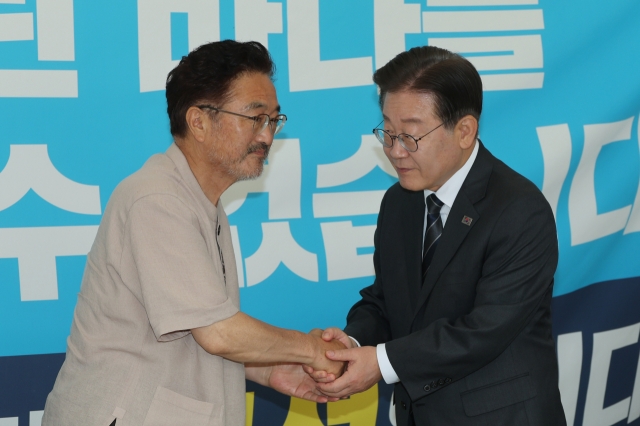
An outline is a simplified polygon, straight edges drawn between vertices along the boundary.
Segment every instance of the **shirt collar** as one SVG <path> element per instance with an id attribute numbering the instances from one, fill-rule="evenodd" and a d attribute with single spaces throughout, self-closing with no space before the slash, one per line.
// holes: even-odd
<path id="1" fill-rule="evenodd" d="M 436 196 L 446 205 L 451 208 L 455 199 L 475 160 L 479 149 L 479 144 L 477 138 L 472 153 L 463 166 L 448 180 L 435 192 Z M 434 192 L 425 188 L 424 193 L 425 199 Z"/>
<path id="2" fill-rule="evenodd" d="M 184 154 L 174 141 L 167 150 L 166 154 L 174 163 L 185 184 L 205 210 L 210 220 L 217 223 L 218 217 L 218 209 L 206 196 L 202 190 L 195 176 L 192 171 Z M 221 207 L 221 203 L 219 202 L 219 206 Z"/>

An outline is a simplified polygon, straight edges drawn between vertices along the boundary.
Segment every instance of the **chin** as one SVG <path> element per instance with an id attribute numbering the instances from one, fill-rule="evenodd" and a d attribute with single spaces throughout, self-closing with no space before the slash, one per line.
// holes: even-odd
<path id="1" fill-rule="evenodd" d="M 237 181 L 251 180 L 259 178 L 262 174 L 263 170 L 263 165 L 261 164 L 260 166 L 249 170 L 245 170 L 236 174 Z"/>
<path id="2" fill-rule="evenodd" d="M 399 179 L 399 183 L 404 189 L 412 191 L 422 191 L 427 188 L 426 187 L 423 183 L 408 179 L 404 180 L 405 179 Z"/>

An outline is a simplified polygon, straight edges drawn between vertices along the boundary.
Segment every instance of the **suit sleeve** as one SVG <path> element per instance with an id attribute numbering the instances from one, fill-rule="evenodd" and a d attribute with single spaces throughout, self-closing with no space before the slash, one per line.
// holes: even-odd
<path id="1" fill-rule="evenodd" d="M 344 331 L 349 335 L 355 338 L 361 346 L 372 346 L 377 344 L 386 342 L 391 339 L 390 325 L 387 316 L 384 294 L 378 278 L 380 275 L 380 263 L 378 246 L 380 225 L 383 219 L 385 203 L 387 199 L 386 193 L 382 201 L 377 223 L 377 228 L 374 235 L 374 244 L 375 248 L 373 259 L 376 279 L 372 285 L 360 290 L 361 300 L 352 307 L 347 316 L 347 326 Z"/>
<path id="2" fill-rule="evenodd" d="M 413 400 L 426 396 L 425 384 L 446 378 L 446 383 L 460 379 L 488 364 L 504 351 L 532 321 L 542 303 L 548 303 L 558 258 L 558 250 L 555 221 L 548 205 L 541 195 L 518 197 L 504 208 L 489 235 L 486 246 L 476 248 L 484 253 L 481 277 L 475 286 L 476 292 L 473 307 L 468 314 L 454 319 L 440 318 L 420 330 L 401 338 L 387 342 L 386 347 L 390 362 Z"/>

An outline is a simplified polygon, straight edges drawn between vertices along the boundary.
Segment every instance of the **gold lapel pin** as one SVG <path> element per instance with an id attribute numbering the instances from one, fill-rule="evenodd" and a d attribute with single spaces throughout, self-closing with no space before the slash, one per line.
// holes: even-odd
<path id="1" fill-rule="evenodd" d="M 470 226 L 473 220 L 472 218 L 467 216 L 463 216 L 462 221 L 462 223 L 468 226 Z"/>

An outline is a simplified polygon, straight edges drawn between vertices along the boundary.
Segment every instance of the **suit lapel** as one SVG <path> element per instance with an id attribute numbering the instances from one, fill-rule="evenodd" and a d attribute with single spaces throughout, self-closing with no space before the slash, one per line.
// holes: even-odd
<path id="1" fill-rule="evenodd" d="M 419 303 L 422 304 L 427 298 L 444 269 L 455 254 L 470 230 L 477 222 L 480 217 L 473 205 L 468 199 L 464 193 L 459 193 L 450 212 L 438 246 L 433 258 L 431 265 L 426 275 L 419 298 Z M 471 219 L 469 226 L 462 222 L 463 216 Z M 468 222 L 467 218 L 464 222 Z"/>
<path id="2" fill-rule="evenodd" d="M 478 154 L 475 161 L 456 198 L 450 211 L 439 243 L 421 288 L 417 301 L 417 306 L 420 307 L 425 304 L 442 273 L 453 257 L 469 232 L 478 222 L 481 216 L 475 207 L 476 203 L 484 197 L 492 168 L 491 155 L 480 142 Z M 413 312 L 418 313 L 419 308 Z"/>

